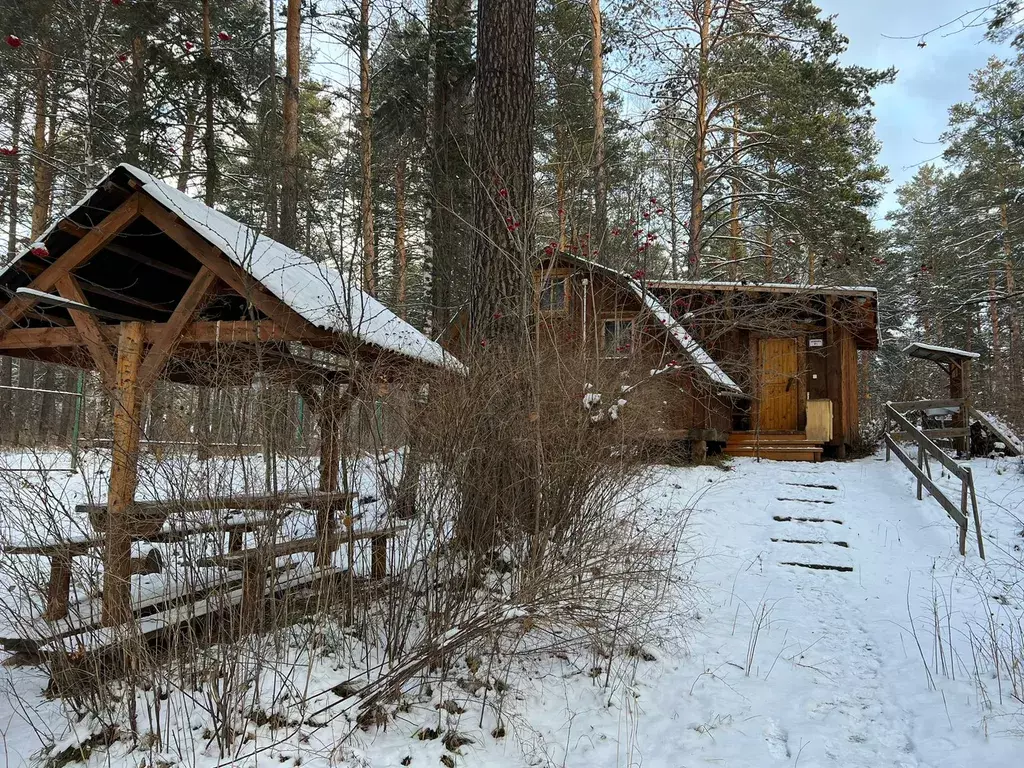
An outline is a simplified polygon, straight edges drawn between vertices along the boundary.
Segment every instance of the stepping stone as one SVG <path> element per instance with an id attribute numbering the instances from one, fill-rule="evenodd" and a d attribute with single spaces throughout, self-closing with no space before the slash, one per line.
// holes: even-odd
<path id="1" fill-rule="evenodd" d="M 845 548 L 849 548 L 849 544 L 844 541 L 807 540 L 793 539 L 782 539 L 773 537 L 770 541 L 777 543 L 786 543 L 810 545 L 819 545 L 830 544 Z"/>
<path id="2" fill-rule="evenodd" d="M 784 501 L 806 503 L 831 504 L 835 504 L 835 501 L 831 500 L 807 499 L 783 497 L 777 497 L 777 500 Z"/>
<path id="3" fill-rule="evenodd" d="M 843 521 L 836 519 L 829 519 L 805 517 L 783 516 L 776 515 L 772 518 L 778 522 L 803 522 L 822 523 L 829 522 L 842 525 Z"/>

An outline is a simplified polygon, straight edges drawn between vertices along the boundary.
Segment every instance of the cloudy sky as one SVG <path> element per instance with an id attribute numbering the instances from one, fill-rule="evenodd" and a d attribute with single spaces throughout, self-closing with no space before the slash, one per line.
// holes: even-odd
<path id="1" fill-rule="evenodd" d="M 876 68 L 895 67 L 899 70 L 895 84 L 880 88 L 876 93 L 877 134 L 882 144 L 881 161 L 888 166 L 892 182 L 878 215 L 895 205 L 895 187 L 912 177 L 917 166 L 935 158 L 942 151 L 937 141 L 945 126 L 948 107 L 969 97 L 968 75 L 993 55 L 1007 55 L 1007 48 L 984 42 L 981 28 L 964 28 L 958 23 L 926 36 L 927 46 L 920 49 L 917 44 L 921 34 L 952 21 L 968 10 L 983 4 L 978 0 L 817 0 L 817 4 L 828 14 L 837 16 L 838 28 L 851 40 L 846 61 Z M 890 39 L 905 36 L 912 39 Z"/>

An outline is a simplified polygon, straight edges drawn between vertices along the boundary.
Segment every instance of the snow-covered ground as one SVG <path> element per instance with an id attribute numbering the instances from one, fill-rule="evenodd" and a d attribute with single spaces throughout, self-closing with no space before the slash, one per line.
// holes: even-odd
<path id="1" fill-rule="evenodd" d="M 970 545 L 966 559 L 957 554 L 956 528 L 932 499 L 916 500 L 911 476 L 897 463 L 874 457 L 846 463 L 801 464 L 734 460 L 730 467 L 660 468 L 646 492 L 647 515 L 687 526 L 687 550 L 678 556 L 678 581 L 668 593 L 671 609 L 642 653 L 619 654 L 611 663 L 586 652 L 571 655 L 542 652 L 503 659 L 500 677 L 508 686 L 501 703 L 502 738 L 494 693 L 459 684 L 409 692 L 408 704 L 385 729 L 360 730 L 330 709 L 291 728 L 252 723 L 250 740 L 237 749 L 235 764 L 250 766 L 313 766 L 472 765 L 644 766 L 1005 766 L 1018 765 L 1024 745 L 1024 703 L 1014 698 L 1008 655 L 1000 655 L 997 676 L 992 647 L 1016 642 L 1020 661 L 1024 597 L 1024 473 L 1018 460 L 973 460 L 989 560 L 983 563 Z M 67 731 L 59 704 L 42 699 L 42 675 L 31 666 L 0 669 L 8 699 L 0 698 L 0 738 L 9 766 L 23 765 L 41 746 L 36 727 L 47 742 Z M 202 713 L 193 713 L 176 744 L 165 744 L 158 755 L 126 754 L 122 745 L 94 752 L 89 765 L 227 765 L 204 737 Z M 307 667 L 301 654 L 290 660 L 308 691 L 324 691 L 350 674 L 340 661 Z M 437 739 L 424 727 L 472 739 L 453 751 Z M 472 664 L 461 661 L 455 676 L 474 678 Z M 313 707 L 337 705 L 338 697 L 319 696 Z M 812 569 L 786 563 L 833 566 L 851 570 Z M 950 477 L 939 481 L 959 491 Z"/>

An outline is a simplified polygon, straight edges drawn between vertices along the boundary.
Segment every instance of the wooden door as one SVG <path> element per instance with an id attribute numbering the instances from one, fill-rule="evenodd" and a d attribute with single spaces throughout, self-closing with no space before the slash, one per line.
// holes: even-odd
<path id="1" fill-rule="evenodd" d="M 796 340 L 791 338 L 771 338 L 759 340 L 759 377 L 760 393 L 759 426 L 760 431 L 796 431 L 798 427 L 799 401 L 798 357 Z"/>

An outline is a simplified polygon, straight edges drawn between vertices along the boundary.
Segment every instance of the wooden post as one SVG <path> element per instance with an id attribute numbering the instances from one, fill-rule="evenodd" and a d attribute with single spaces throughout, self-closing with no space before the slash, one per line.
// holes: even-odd
<path id="1" fill-rule="evenodd" d="M 833 402 L 832 444 L 836 446 L 838 459 L 845 459 L 845 434 L 844 412 L 845 406 L 842 389 L 842 361 L 841 338 L 835 319 L 834 297 L 828 296 L 826 300 L 826 389 L 828 398 Z"/>
<path id="2" fill-rule="evenodd" d="M 953 417 L 951 425 L 955 428 L 969 428 L 967 389 L 965 385 L 969 374 L 969 360 L 949 360 L 949 389 L 951 398 L 961 400 L 960 409 Z M 969 455 L 969 436 L 965 437 L 959 437 L 954 440 L 955 447 L 961 455 Z"/>
<path id="3" fill-rule="evenodd" d="M 887 404 L 884 408 L 884 431 L 887 436 L 889 435 L 891 430 L 890 425 L 889 408 L 891 407 Z M 891 459 L 891 448 L 887 439 L 885 442 L 886 448 L 885 450 L 886 454 L 885 462 L 889 462 Z"/>
<path id="4" fill-rule="evenodd" d="M 979 552 L 980 557 L 984 560 L 986 558 L 985 553 L 982 535 L 980 513 L 977 501 L 975 487 L 973 477 L 973 471 L 971 467 L 967 467 L 969 492 L 973 511 L 973 517 L 975 526 Z"/>
<path id="5" fill-rule="evenodd" d="M 340 490 L 339 474 L 340 452 L 340 430 L 345 410 L 340 390 L 341 384 L 337 378 L 331 377 L 325 384 L 320 404 L 320 471 L 319 490 L 330 493 L 336 493 Z M 315 555 L 315 563 L 317 567 L 328 567 L 331 562 L 331 553 L 328 543 L 335 526 L 334 509 L 334 502 L 329 499 L 317 508 L 316 531 L 321 543 Z"/>
<path id="6" fill-rule="evenodd" d="M 923 473 L 924 463 L 924 447 L 922 442 L 918 441 L 918 467 Z M 923 496 L 922 491 L 922 482 L 919 476 L 918 478 L 917 483 L 917 500 L 922 500 Z"/>
<path id="7" fill-rule="evenodd" d="M 371 544 L 371 574 L 374 579 L 382 579 L 386 577 L 387 571 L 387 548 L 388 536 L 377 536 L 372 539 Z"/>
<path id="8" fill-rule="evenodd" d="M 69 553 L 55 553 L 50 556 L 50 579 L 48 587 L 48 594 L 47 609 L 43 617 L 51 621 L 64 618 L 68 615 L 68 607 L 71 582 L 71 558 Z"/>
<path id="9" fill-rule="evenodd" d="M 139 444 L 141 433 L 138 376 L 143 351 L 144 325 L 139 322 L 126 322 L 121 325 L 119 336 L 114 401 L 112 462 L 107 503 L 108 520 L 104 572 L 102 622 L 104 626 L 118 625 L 131 620 L 130 593 L 131 546 L 130 518 L 137 482 L 137 467 Z"/>

